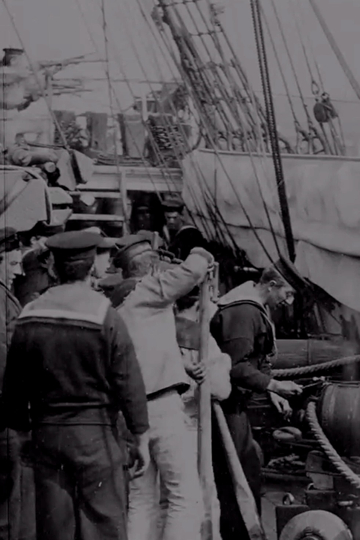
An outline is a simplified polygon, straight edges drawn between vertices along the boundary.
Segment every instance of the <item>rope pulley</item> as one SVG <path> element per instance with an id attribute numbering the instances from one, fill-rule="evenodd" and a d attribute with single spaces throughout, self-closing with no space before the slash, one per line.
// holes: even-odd
<path id="1" fill-rule="evenodd" d="M 321 102 L 317 97 L 316 102 L 313 109 L 314 117 L 320 124 L 329 122 L 331 120 L 338 118 L 338 114 L 334 106 L 331 101 L 328 93 L 324 92 L 321 95 Z"/>

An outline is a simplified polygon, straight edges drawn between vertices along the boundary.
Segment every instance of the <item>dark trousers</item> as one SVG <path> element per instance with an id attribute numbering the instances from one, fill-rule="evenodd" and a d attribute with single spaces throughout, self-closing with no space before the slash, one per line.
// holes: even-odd
<path id="1" fill-rule="evenodd" d="M 223 540 L 236 540 L 248 537 L 244 523 L 236 501 L 235 493 L 232 484 L 232 479 L 227 464 L 225 451 L 222 444 L 220 435 L 215 418 L 213 420 L 213 462 L 215 479 L 220 505 L 220 530 Z M 250 487 L 254 496 L 259 513 L 261 513 L 261 465 L 259 456 L 255 447 L 250 424 L 248 417 L 245 411 L 228 412 L 225 409 L 224 412 L 233 441 L 241 464 Z"/>
<path id="2" fill-rule="evenodd" d="M 37 540 L 126 540 L 126 490 L 123 471 L 124 457 L 115 430 L 109 426 L 77 425 L 43 425 L 33 431 L 35 463 L 36 513 Z"/>
<path id="3" fill-rule="evenodd" d="M 33 470 L 29 465 L 29 434 L 21 434 L 8 429 L 0 433 L 0 540 L 36 540 L 35 521 L 35 504 Z"/>
<path id="4" fill-rule="evenodd" d="M 21 492 L 20 486 L 21 474 L 20 447 L 20 441 L 17 433 L 11 430 L 7 429 L 0 433 L 0 540 L 18 540 L 20 524 L 20 510 L 21 500 L 20 496 Z"/>

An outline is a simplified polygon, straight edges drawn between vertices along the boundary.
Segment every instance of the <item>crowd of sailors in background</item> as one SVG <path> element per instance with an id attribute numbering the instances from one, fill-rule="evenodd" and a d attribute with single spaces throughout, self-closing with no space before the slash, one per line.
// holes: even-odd
<path id="1" fill-rule="evenodd" d="M 271 358 L 276 352 L 276 340 L 270 310 L 278 304 L 293 302 L 292 270 L 284 259 L 264 270 L 259 281 L 240 284 L 211 305 L 209 353 L 206 366 L 199 361 L 200 335 L 199 304 L 201 283 L 214 266 L 214 260 L 200 231 L 184 221 L 182 200 L 169 200 L 164 206 L 168 234 L 164 241 L 149 230 L 111 239 L 95 228 L 64 233 L 64 226 L 39 224 L 31 231 L 0 230 L 0 291 L 2 299 L 0 346 L 1 422 L 0 443 L 0 540 L 184 540 L 200 540 L 205 517 L 202 491 L 197 466 L 199 409 L 198 390 L 207 376 L 210 380 L 212 399 L 220 401 L 240 460 L 261 514 L 261 466 L 258 448 L 253 439 L 246 406 L 251 392 L 266 393 L 279 414 L 290 415 L 289 397 L 301 393 L 301 387 L 291 381 L 276 381 L 271 374 Z M 247 532 L 235 504 L 223 449 L 214 421 L 213 434 L 212 516 L 214 540 L 229 540 Z"/>

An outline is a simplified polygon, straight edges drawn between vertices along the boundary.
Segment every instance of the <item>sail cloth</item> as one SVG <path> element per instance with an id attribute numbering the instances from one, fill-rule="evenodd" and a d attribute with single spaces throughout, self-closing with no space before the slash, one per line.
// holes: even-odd
<path id="1" fill-rule="evenodd" d="M 40 178 L 28 178 L 26 171 L 19 169 L 2 169 L 0 176 L 0 228 L 7 227 L 11 227 L 18 231 L 27 231 L 33 228 L 38 221 L 50 222 L 52 217 L 52 209 L 49 191 L 45 181 Z"/>
<path id="2" fill-rule="evenodd" d="M 283 155 L 283 167 L 297 256 L 295 265 L 302 274 L 321 287 L 342 304 L 360 312 L 360 158 L 351 158 L 324 156 Z M 286 253 L 283 228 L 272 160 L 271 156 L 251 156 L 247 154 L 220 152 L 216 155 L 213 151 L 200 149 L 187 156 L 183 161 L 184 179 L 183 195 L 186 205 L 200 228 L 207 221 L 211 230 L 211 219 L 215 212 L 222 216 L 218 225 L 231 244 L 230 234 L 239 246 L 246 251 L 250 261 L 257 267 L 266 267 L 270 260 L 254 234 L 253 227 L 274 261 L 279 257 L 264 206 L 264 201 L 282 253 Z"/>

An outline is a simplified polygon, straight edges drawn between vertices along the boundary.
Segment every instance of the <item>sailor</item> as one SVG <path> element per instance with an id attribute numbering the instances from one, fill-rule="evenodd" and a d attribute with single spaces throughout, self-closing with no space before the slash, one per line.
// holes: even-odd
<path id="1" fill-rule="evenodd" d="M 229 355 L 232 361 L 231 379 L 232 389 L 230 397 L 221 403 L 240 460 L 260 513 L 261 509 L 261 467 L 259 455 L 253 440 L 250 423 L 247 414 L 247 401 L 252 392 L 267 392 L 277 410 L 288 416 L 290 408 L 287 398 L 301 393 L 303 388 L 291 381 L 279 381 L 272 378 L 270 358 L 275 353 L 276 347 L 274 328 L 268 310 L 284 303 L 291 304 L 294 299 L 294 288 L 286 281 L 283 263 L 276 266 L 265 269 L 258 284 L 249 281 L 233 289 L 218 301 L 218 309 L 211 322 L 211 331 L 221 350 Z M 215 466 L 215 474 L 221 506 L 221 531 L 224 538 L 234 538 L 234 518 L 237 511 L 232 505 L 233 499 L 229 494 L 228 479 L 220 467 Z M 240 523 L 237 535 L 244 531 Z M 219 456 L 214 460 L 216 466 L 220 462 Z"/>
<path id="2" fill-rule="evenodd" d="M 105 277 L 110 266 L 111 262 L 111 253 L 116 247 L 116 239 L 108 237 L 102 232 L 100 228 L 96 227 L 89 227 L 91 228 L 84 229 L 83 232 L 92 232 L 97 234 L 101 236 L 101 240 L 96 250 L 96 254 L 93 269 L 91 274 L 92 280 L 92 285 L 95 290 L 99 290 L 99 281 Z"/>
<path id="3" fill-rule="evenodd" d="M 192 442 L 185 420 L 181 395 L 189 386 L 176 338 L 175 321 L 173 307 L 175 301 L 186 294 L 202 281 L 213 262 L 213 256 L 201 248 L 194 248 L 182 264 L 163 270 L 157 254 L 143 236 L 131 235 L 122 239 L 122 247 L 115 258 L 116 265 L 122 267 L 124 280 L 122 287 L 124 300 L 119 309 L 133 340 L 145 382 L 149 409 L 151 463 L 144 476 L 131 482 L 129 509 L 129 540 L 148 540 L 153 522 L 157 519 L 159 507 L 157 481 L 158 475 L 166 491 L 166 514 L 161 540 L 200 540 L 201 519 L 203 508 L 202 496 Z M 126 283 L 130 285 L 129 290 L 125 290 Z"/>
<path id="4" fill-rule="evenodd" d="M 123 413 L 128 427 L 137 442 L 135 475 L 142 475 L 148 464 L 148 417 L 144 384 L 131 340 L 123 322 L 106 299 L 90 287 L 90 277 L 101 236 L 87 232 L 66 232 L 52 237 L 46 242 L 54 257 L 54 267 L 61 283 L 26 306 L 19 317 L 10 347 L 4 379 L 3 394 L 6 425 L 15 430 L 32 430 L 35 462 L 37 540 L 71 540 L 75 537 L 81 540 L 123 540 L 127 538 L 125 512 L 125 485 L 123 477 L 123 458 L 115 428 L 119 409 Z"/>
<path id="5" fill-rule="evenodd" d="M 186 223 L 184 213 L 185 205 L 181 198 L 174 196 L 163 201 L 162 205 L 165 215 L 166 226 L 165 231 L 168 236 L 168 251 L 174 254 L 175 257 L 184 261 L 194 247 L 200 247 L 205 248 L 206 244 L 205 240 L 200 231 L 194 226 Z"/>
<path id="6" fill-rule="evenodd" d="M 23 275 L 17 276 L 14 282 L 14 293 L 23 307 L 24 306 L 42 294 L 49 288 L 57 283 L 57 277 L 54 272 L 53 265 L 53 256 L 49 249 L 45 244 L 46 239 L 65 230 L 65 223 L 59 221 L 54 219 L 49 225 L 43 222 L 38 222 L 32 230 L 25 234 L 31 247 L 22 252 L 22 259 Z M 24 238 L 24 234 L 20 234 L 20 240 Z"/>
<path id="7" fill-rule="evenodd" d="M 200 287 L 195 287 L 189 294 L 179 299 L 176 304 L 177 309 L 176 322 L 177 341 L 180 348 L 185 369 L 189 377 L 190 388 L 182 396 L 186 421 L 193 443 L 194 456 L 197 457 L 198 449 L 199 400 L 199 387 L 207 376 L 209 376 L 212 399 L 221 401 L 229 397 L 231 390 L 230 378 L 231 360 L 227 354 L 222 353 L 213 337 L 209 335 L 209 346 L 207 366 L 199 362 L 200 336 L 199 312 L 200 306 Z M 220 531 L 220 509 L 215 486 L 214 478 L 209 479 L 212 492 L 212 512 L 213 534 L 214 540 L 221 540 Z"/>
<path id="8" fill-rule="evenodd" d="M 7 351 L 14 331 L 16 321 L 21 311 L 21 306 L 11 291 L 13 281 L 16 276 L 22 274 L 20 245 L 15 230 L 11 228 L 0 229 L 0 295 L 1 299 L 0 322 L 0 389 L 2 386 L 6 362 Z M 20 458 L 20 440 L 17 433 L 10 429 L 0 430 L 0 540 L 17 539 L 19 534 L 20 518 L 20 477 L 21 473 Z M 1 410 L 0 417 L 1 426 L 4 427 L 3 409 Z"/>

